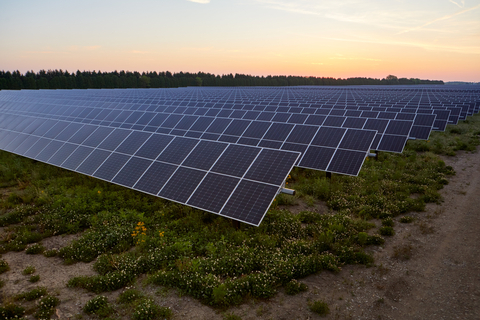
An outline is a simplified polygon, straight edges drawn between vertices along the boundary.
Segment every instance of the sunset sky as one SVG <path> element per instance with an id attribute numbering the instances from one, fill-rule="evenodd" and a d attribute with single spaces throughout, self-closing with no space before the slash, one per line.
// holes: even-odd
<path id="1" fill-rule="evenodd" d="M 389 74 L 401 77 L 445 80 L 480 81 L 480 0 L 296 0 L 140 0 L 134 1 L 112 0 L 77 1 L 57 0 L 0 0 L 0 70 L 38 71 L 44 69 L 120 71 L 124 70 L 137 71 L 206 72 L 218 74 L 239 73 L 258 75 L 288 75 L 338 77 L 368 77 L 383 78 Z"/>

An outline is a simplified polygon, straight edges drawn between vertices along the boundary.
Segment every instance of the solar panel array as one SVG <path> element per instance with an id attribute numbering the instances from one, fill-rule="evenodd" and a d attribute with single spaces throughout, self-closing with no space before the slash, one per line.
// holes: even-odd
<path id="1" fill-rule="evenodd" d="M 88 175 L 237 220 L 258 226 L 293 166 L 351 175 L 357 175 L 370 150 L 401 152 L 408 139 L 428 139 L 432 130 L 443 131 L 448 123 L 453 124 L 480 110 L 480 89 L 460 87 L 431 86 L 427 87 L 323 87 L 185 88 L 177 89 L 0 91 L 0 149 Z"/>

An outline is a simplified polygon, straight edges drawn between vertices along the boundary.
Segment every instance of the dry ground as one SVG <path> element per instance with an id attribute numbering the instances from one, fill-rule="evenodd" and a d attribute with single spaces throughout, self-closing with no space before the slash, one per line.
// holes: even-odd
<path id="1" fill-rule="evenodd" d="M 289 296 L 281 292 L 275 298 L 265 301 L 252 301 L 225 311 L 208 307 L 187 296 L 179 296 L 176 290 L 167 290 L 152 286 L 143 286 L 140 278 L 136 287 L 153 296 L 158 304 L 171 307 L 174 312 L 174 319 L 223 319 L 225 312 L 232 313 L 244 319 L 321 319 L 308 309 L 307 301 L 320 299 L 326 301 L 330 308 L 330 314 L 324 319 L 480 319 L 480 153 L 461 153 L 455 157 L 445 158 L 446 164 L 454 167 L 456 174 L 442 191 L 444 202 L 440 205 L 429 205 L 426 212 L 412 214 L 418 219 L 410 224 L 395 223 L 396 235 L 386 239 L 385 245 L 368 249 L 375 256 L 375 266 L 368 268 L 364 266 L 345 266 L 341 272 L 336 274 L 325 272 L 302 279 L 309 287 L 308 291 L 295 296 Z M 38 285 L 47 287 L 60 298 L 61 302 L 54 318 L 67 319 L 88 319 L 86 315 L 81 313 L 81 307 L 95 295 L 78 289 L 65 288 L 66 281 L 73 276 L 94 274 L 90 264 L 81 263 L 65 266 L 60 258 L 46 258 L 41 255 L 27 255 L 23 252 L 17 253 L 11 252 L 3 255 L 3 259 L 7 260 L 12 270 L 0 276 L 6 283 L 1 292 L 7 297 L 33 288 Z M 59 248 L 73 239 L 69 236 L 46 239 L 42 242 L 46 248 Z M 34 265 L 41 280 L 35 284 L 28 282 L 28 277 L 20 273 L 28 265 Z M 104 294 L 113 302 L 121 291 Z M 119 308 L 117 318 L 125 318 L 125 312 Z M 316 210 L 326 210 L 321 205 Z"/>

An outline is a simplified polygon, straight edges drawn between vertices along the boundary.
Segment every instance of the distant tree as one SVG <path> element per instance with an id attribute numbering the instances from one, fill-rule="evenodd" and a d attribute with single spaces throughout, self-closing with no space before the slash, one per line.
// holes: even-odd
<path id="1" fill-rule="evenodd" d="M 202 86 L 202 78 L 198 77 L 196 77 L 195 80 L 197 86 Z"/>

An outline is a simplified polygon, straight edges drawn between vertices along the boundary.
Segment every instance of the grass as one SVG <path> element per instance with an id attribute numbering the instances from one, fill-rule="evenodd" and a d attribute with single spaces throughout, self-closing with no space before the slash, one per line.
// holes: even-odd
<path id="1" fill-rule="evenodd" d="M 169 312 L 153 304 L 152 300 L 126 288 L 135 282 L 139 276 L 147 274 L 147 282 L 167 288 L 176 288 L 180 294 L 187 294 L 208 305 L 224 307 L 241 303 L 247 299 L 264 299 L 272 297 L 283 287 L 292 287 L 296 280 L 324 270 L 336 272 L 347 264 L 373 265 L 373 258 L 364 251 L 367 246 L 383 244 L 383 235 L 388 236 L 395 233 L 394 217 L 401 216 L 400 222 L 408 222 L 408 212 L 423 211 L 427 203 L 442 201 L 439 192 L 454 173 L 436 154 L 451 154 L 453 150 L 472 150 L 479 142 L 474 133 L 480 131 L 480 117 L 476 115 L 461 125 L 459 133 L 433 133 L 429 142 L 409 141 L 403 154 L 379 153 L 377 160 L 367 160 L 358 177 L 334 175 L 331 181 L 321 172 L 296 168 L 291 172 L 288 187 L 297 190 L 295 198 L 283 195 L 277 198 L 259 227 L 243 225 L 237 230 L 228 219 L 121 187 L 4 152 L 0 152 L 0 184 L 9 194 L 0 199 L 0 226 L 4 227 L 0 242 L 0 252 L 23 251 L 34 254 L 43 252 L 46 257 L 58 256 L 68 264 L 93 261 L 97 275 L 71 278 L 68 283 L 69 287 L 80 288 L 96 293 L 125 289 L 117 303 L 128 306 L 139 320 L 146 317 L 140 310 L 139 304 L 160 315 Z M 76 239 L 58 250 L 45 251 L 39 242 L 54 235 L 80 234 Z M 293 214 L 284 208 L 296 205 L 301 200 L 311 205 L 323 201 L 331 211 L 321 214 L 308 210 Z M 382 227 L 375 229 L 374 219 L 381 219 Z M 0 273 L 9 266 L 0 259 Z M 428 234 L 428 226 L 418 226 Z M 29 274 L 36 272 L 30 268 Z"/>
<path id="2" fill-rule="evenodd" d="M 317 301 L 310 302 L 309 305 L 310 310 L 315 313 L 323 317 L 329 314 L 330 312 L 329 307 L 327 303 L 321 300 L 315 300 Z"/>
<path id="3" fill-rule="evenodd" d="M 46 296 L 47 294 L 47 289 L 44 287 L 37 287 L 27 292 L 26 292 L 18 294 L 15 296 L 15 300 L 19 300 L 32 301 L 37 299 L 43 296 Z"/>
<path id="4" fill-rule="evenodd" d="M 35 273 L 36 269 L 34 266 L 29 265 L 29 266 L 26 267 L 22 272 L 23 275 L 30 275 L 34 273 Z"/>

